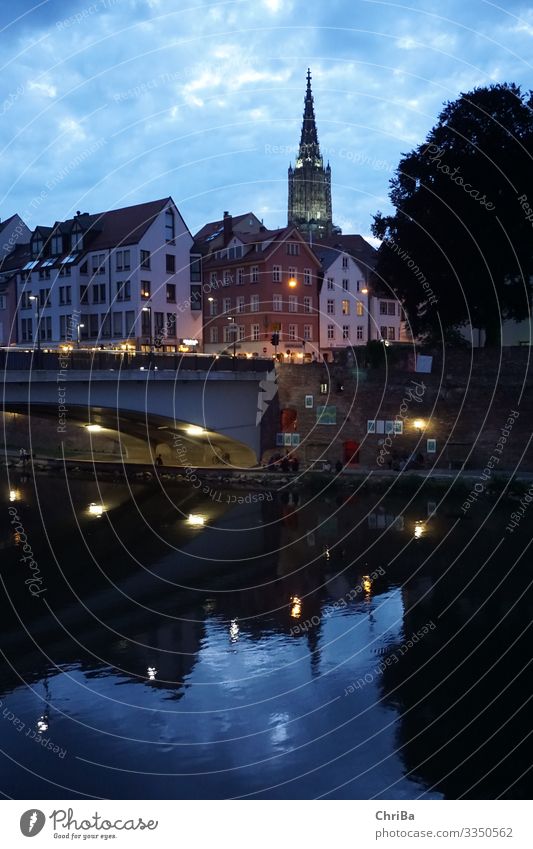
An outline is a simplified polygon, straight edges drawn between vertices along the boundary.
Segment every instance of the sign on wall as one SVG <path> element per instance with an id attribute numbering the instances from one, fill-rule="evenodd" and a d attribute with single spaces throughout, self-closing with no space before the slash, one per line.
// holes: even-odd
<path id="1" fill-rule="evenodd" d="M 316 411 L 316 423 L 322 425 L 336 425 L 336 406 L 317 406 Z"/>

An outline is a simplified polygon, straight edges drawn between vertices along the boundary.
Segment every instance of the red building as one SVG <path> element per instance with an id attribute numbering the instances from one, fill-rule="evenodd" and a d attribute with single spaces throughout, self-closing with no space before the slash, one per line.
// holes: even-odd
<path id="1" fill-rule="evenodd" d="M 286 362 L 311 361 L 319 352 L 319 292 L 322 280 L 321 263 L 297 229 L 293 225 L 277 230 L 267 230 L 252 213 L 234 219 L 227 212 L 223 220 L 206 225 L 196 236 L 195 247 L 203 257 L 204 351 L 211 353 L 234 353 L 238 356 L 271 356 L 276 353 Z M 279 344 L 273 345 L 273 334 L 279 334 Z"/>

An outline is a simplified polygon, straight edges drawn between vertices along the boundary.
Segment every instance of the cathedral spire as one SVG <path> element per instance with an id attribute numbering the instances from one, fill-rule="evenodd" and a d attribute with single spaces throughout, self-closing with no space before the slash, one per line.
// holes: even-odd
<path id="1" fill-rule="evenodd" d="M 314 109 L 314 104 L 311 86 L 311 72 L 308 68 L 307 77 L 307 89 L 304 104 L 304 111 L 300 147 L 300 159 L 319 158 L 320 154 L 316 124 Z"/>
<path id="2" fill-rule="evenodd" d="M 326 169 L 320 152 L 314 109 L 314 103 L 311 84 L 311 70 L 307 70 L 307 86 L 304 104 L 304 111 L 300 145 L 298 155 L 294 167 L 290 166 L 288 172 L 288 223 L 294 225 L 302 232 L 318 237 L 330 235 L 338 230 L 332 223 L 331 194 L 331 171 L 329 164 Z"/>

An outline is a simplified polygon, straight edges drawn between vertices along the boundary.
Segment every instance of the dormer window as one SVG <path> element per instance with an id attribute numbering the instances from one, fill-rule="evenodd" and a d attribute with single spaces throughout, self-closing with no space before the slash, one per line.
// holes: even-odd
<path id="1" fill-rule="evenodd" d="M 76 229 L 72 231 L 72 242 L 71 249 L 74 251 L 78 251 L 83 249 L 83 234 L 81 230 Z"/>
<path id="2" fill-rule="evenodd" d="M 43 241 L 41 237 L 37 237 L 39 238 L 34 238 L 32 245 L 32 250 L 33 256 L 38 256 L 42 253 L 43 247 Z"/>
<path id="3" fill-rule="evenodd" d="M 62 235 L 60 234 L 56 234 L 52 236 L 51 245 L 51 253 L 55 256 L 59 255 L 63 252 Z"/>

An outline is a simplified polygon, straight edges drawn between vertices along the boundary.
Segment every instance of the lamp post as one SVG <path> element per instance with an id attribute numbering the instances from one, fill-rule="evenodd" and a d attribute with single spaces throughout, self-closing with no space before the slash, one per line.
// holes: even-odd
<path id="1" fill-rule="evenodd" d="M 152 310 L 151 306 L 147 306 L 142 308 L 142 312 L 148 313 L 149 327 L 149 347 L 150 355 L 152 352 L 153 345 L 152 332 Z"/>
<path id="2" fill-rule="evenodd" d="M 77 328 L 77 345 L 78 349 L 80 348 L 81 330 L 81 329 L 85 327 L 85 323 L 78 323 Z"/>
<path id="3" fill-rule="evenodd" d="M 230 323 L 231 331 L 233 338 L 233 358 L 236 359 L 236 339 L 237 327 L 235 323 L 235 318 L 229 315 L 228 320 Z"/>
<path id="4" fill-rule="evenodd" d="M 368 284 L 361 289 L 361 293 L 367 295 L 367 345 L 371 340 L 371 293 Z"/>
<path id="5" fill-rule="evenodd" d="M 40 326 L 39 301 L 38 297 L 34 295 L 30 295 L 29 298 L 30 301 L 35 301 L 35 319 L 36 325 L 35 338 L 37 342 L 37 350 L 39 353 L 41 349 L 40 338 Z"/>

